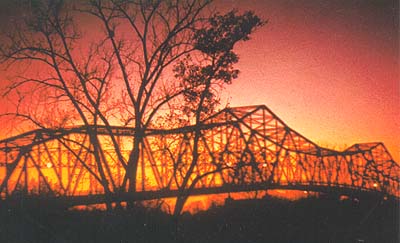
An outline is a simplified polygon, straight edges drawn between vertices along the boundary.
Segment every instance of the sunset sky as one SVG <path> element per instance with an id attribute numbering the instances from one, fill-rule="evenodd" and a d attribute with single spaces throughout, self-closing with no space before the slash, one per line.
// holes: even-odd
<path id="1" fill-rule="evenodd" d="M 288 125 L 319 145 L 342 149 L 355 143 L 383 141 L 395 159 L 400 162 L 400 152 L 399 139 L 400 135 L 399 54 L 399 9 L 398 2 L 394 0 L 356 0 L 352 1 L 338 0 L 284 0 L 280 1 L 270 0 L 221 0 L 216 2 L 216 6 L 222 10 L 233 8 L 241 10 L 253 10 L 268 23 L 254 34 L 251 40 L 236 46 L 240 59 L 238 67 L 241 71 L 240 78 L 224 90 L 222 104 L 228 103 L 233 106 L 265 104 L 284 120 Z M 0 71 L 0 80 L 5 80 L 6 72 Z M 1 16 L 0 20 L 6 19 L 5 11 L 0 11 Z"/>
<path id="2" fill-rule="evenodd" d="M 387 146 L 396 161 L 400 160 L 399 139 L 400 135 L 399 54 L 399 11 L 398 2 L 394 0 L 379 1 L 367 0 L 345 1 L 290 0 L 284 1 L 244 1 L 224 0 L 221 5 L 244 9 L 252 9 L 269 23 L 255 33 L 252 40 L 238 46 L 241 59 L 239 65 L 241 72 L 239 79 L 226 89 L 224 102 L 229 101 L 230 106 L 237 106 L 257 104 L 265 104 L 286 122 L 291 127 L 320 145 L 342 149 L 355 143 L 381 141 Z"/>

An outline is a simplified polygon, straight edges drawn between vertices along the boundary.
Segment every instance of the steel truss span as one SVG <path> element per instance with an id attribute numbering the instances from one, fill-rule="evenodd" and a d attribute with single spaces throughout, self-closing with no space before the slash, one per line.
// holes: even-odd
<path id="1" fill-rule="evenodd" d="M 199 157 L 188 182 L 196 182 L 193 188 L 183 190 L 194 195 L 273 189 L 293 189 L 350 195 L 360 193 L 369 193 L 379 196 L 400 199 L 400 168 L 382 143 L 372 143 L 356 144 L 343 151 L 338 151 L 322 148 L 290 128 L 264 105 L 243 107 L 227 108 L 204 120 L 200 130 L 201 134 L 198 144 Z M 50 200 L 62 199 L 72 205 L 98 203 L 105 200 L 104 187 L 108 187 L 113 201 L 142 200 L 177 196 L 182 190 L 182 184 L 192 161 L 195 127 L 191 126 L 165 130 L 151 129 L 147 131 L 141 144 L 136 177 L 136 193 L 124 193 L 121 188 L 124 183 L 126 164 L 133 145 L 134 129 L 125 127 L 91 127 L 77 127 L 54 130 L 41 129 L 32 131 L 0 141 L 0 195 L 2 199 L 8 199 L 24 197 L 41 197 Z M 99 156 L 95 157 L 95 148 L 91 142 L 89 134 L 95 131 L 101 143 Z M 112 142 L 110 134 L 117 139 Z M 118 156 L 117 150 L 122 151 Z"/>

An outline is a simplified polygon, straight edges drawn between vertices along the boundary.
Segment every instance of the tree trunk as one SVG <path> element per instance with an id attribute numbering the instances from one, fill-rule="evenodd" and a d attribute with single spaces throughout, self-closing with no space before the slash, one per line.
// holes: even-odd
<path id="1" fill-rule="evenodd" d="M 100 152 L 100 144 L 97 137 L 96 133 L 94 134 L 89 134 L 90 138 L 94 151 L 95 160 L 99 171 L 100 177 L 102 181 L 101 183 L 104 189 L 106 203 L 106 207 L 107 211 L 111 211 L 112 210 L 111 193 L 111 192 L 108 186 L 108 182 L 103 169 L 100 156 L 99 154 Z"/>
<path id="2" fill-rule="evenodd" d="M 185 203 L 188 197 L 189 196 L 180 194 L 176 201 L 174 209 L 174 217 L 179 217 L 183 209 Z"/>
<path id="3" fill-rule="evenodd" d="M 140 145 L 142 144 L 143 138 L 140 131 L 135 133 L 133 148 L 130 155 L 128 162 L 128 167 L 126 173 L 127 173 L 125 177 L 128 179 L 128 192 L 132 194 L 136 192 L 137 176 L 138 164 L 139 166 Z M 131 210 L 134 206 L 134 201 L 127 201 L 127 207 Z"/>

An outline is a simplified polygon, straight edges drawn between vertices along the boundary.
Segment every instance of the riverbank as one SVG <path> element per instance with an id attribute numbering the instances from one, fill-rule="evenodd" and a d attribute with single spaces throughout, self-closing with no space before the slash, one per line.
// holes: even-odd
<path id="1" fill-rule="evenodd" d="M 213 242 L 217 243 L 232 242 L 244 243 L 249 242 L 289 242 L 294 243 L 333 242 L 399 243 L 399 202 L 380 200 L 342 200 L 309 198 L 295 201 L 290 201 L 273 198 L 267 200 L 253 200 L 229 201 L 223 206 L 212 207 L 206 211 L 202 211 L 195 214 L 183 213 L 177 225 L 172 216 L 158 209 L 141 207 L 129 210 L 121 209 L 108 212 L 98 210 L 86 211 L 79 210 L 67 211 L 50 210 L 45 208 L 6 208 L 1 209 L 0 232 L 0 242 L 24 242 L 57 243 L 82 242 L 89 243 L 168 242 Z"/>

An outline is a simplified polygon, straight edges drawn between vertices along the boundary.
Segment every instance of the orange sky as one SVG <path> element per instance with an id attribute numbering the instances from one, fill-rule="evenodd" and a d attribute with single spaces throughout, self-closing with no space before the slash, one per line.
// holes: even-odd
<path id="1" fill-rule="evenodd" d="M 395 160 L 400 161 L 400 126 L 399 47 L 399 10 L 397 1 L 377 1 L 369 0 L 347 1 L 314 1 L 310 0 L 262 1 L 253 0 L 247 1 L 223 0 L 222 5 L 245 9 L 254 9 L 258 15 L 269 20 L 268 24 L 254 34 L 252 40 L 238 47 L 241 59 L 239 65 L 241 72 L 239 79 L 226 89 L 223 102 L 229 101 L 231 106 L 258 104 L 265 104 L 294 129 L 321 145 L 342 149 L 355 143 L 381 141 L 385 143 Z"/>
<path id="2" fill-rule="evenodd" d="M 307 137 L 321 145 L 342 149 L 355 143 L 380 141 L 384 142 L 396 160 L 400 162 L 399 129 L 400 121 L 399 111 L 400 105 L 398 28 L 399 8 L 396 0 L 360 0 L 352 1 L 326 0 L 322 1 L 312 0 L 284 0 L 280 1 L 270 0 L 219 0 L 216 6 L 221 9 L 234 8 L 246 10 L 254 10 L 261 17 L 270 21 L 253 35 L 252 40 L 236 46 L 241 58 L 238 66 L 241 71 L 240 78 L 224 90 L 222 104 L 228 102 L 232 106 L 263 104 L 267 105 L 290 126 Z M 0 78 L 4 78 L 5 74 L 0 72 Z M 0 110 L 7 109 L 3 103 Z"/>

